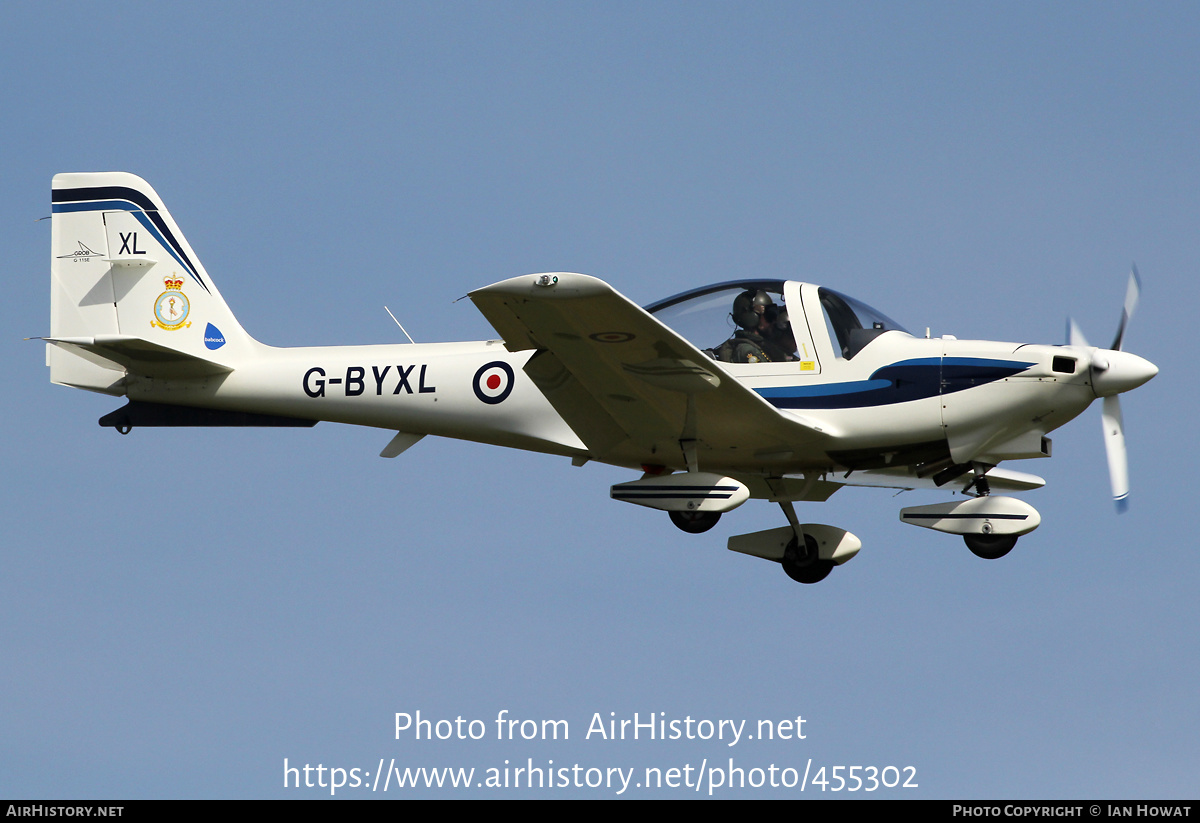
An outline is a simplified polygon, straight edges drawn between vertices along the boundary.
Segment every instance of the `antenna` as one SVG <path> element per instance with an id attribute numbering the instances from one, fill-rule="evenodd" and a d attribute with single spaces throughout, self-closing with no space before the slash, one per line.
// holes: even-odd
<path id="1" fill-rule="evenodd" d="M 385 310 L 405 335 L 408 339 L 410 343 L 415 344 L 415 342 L 412 338 L 400 323 L 395 316 L 385 304 Z"/>

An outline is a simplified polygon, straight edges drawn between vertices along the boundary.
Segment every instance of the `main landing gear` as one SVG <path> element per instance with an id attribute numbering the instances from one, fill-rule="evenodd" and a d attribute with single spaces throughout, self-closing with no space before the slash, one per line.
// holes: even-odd
<path id="1" fill-rule="evenodd" d="M 991 466 L 977 463 L 972 466 L 976 476 L 964 491 L 974 488 L 976 496 L 966 500 L 900 509 L 900 518 L 903 522 L 942 532 L 962 536 L 967 547 L 976 556 L 983 559 L 994 560 L 1005 556 L 1014 548 L 1020 535 L 1033 531 L 1040 523 L 1040 515 L 1032 506 L 1016 498 L 992 495 L 986 475 Z"/>
<path id="2" fill-rule="evenodd" d="M 820 559 L 818 543 L 812 535 L 804 534 L 804 550 L 799 549 L 800 542 L 794 535 L 785 549 L 781 564 L 785 572 L 792 580 L 805 584 L 813 584 L 824 580 L 830 573 L 835 565 L 834 560 Z"/>
<path id="3" fill-rule="evenodd" d="M 789 525 L 731 537 L 727 543 L 730 550 L 758 557 L 778 563 L 790 579 L 803 584 L 813 584 L 824 580 L 837 565 L 843 564 L 855 556 L 861 547 L 861 541 L 854 535 L 840 528 L 821 524 L 799 523 L 792 502 L 786 499 L 778 501 L 789 521 Z"/>

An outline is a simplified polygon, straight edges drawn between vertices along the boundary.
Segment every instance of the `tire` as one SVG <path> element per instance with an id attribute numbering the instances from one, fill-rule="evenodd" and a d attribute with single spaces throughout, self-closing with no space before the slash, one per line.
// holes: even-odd
<path id="1" fill-rule="evenodd" d="M 694 512 L 668 511 L 672 523 L 684 532 L 691 534 L 698 534 L 708 531 L 716 525 L 721 516 L 721 512 Z"/>
<path id="2" fill-rule="evenodd" d="M 1016 544 L 1018 536 L 1014 535 L 973 535 L 969 534 L 963 536 L 968 549 L 979 558 L 993 560 L 1001 558 L 1008 554 Z"/>
<path id="3" fill-rule="evenodd" d="M 831 572 L 835 564 L 832 560 L 826 560 L 819 557 L 816 540 L 810 535 L 805 535 L 805 551 L 799 552 L 798 542 L 794 536 L 785 551 L 784 556 L 780 562 L 785 572 L 792 580 L 804 584 L 813 584 L 824 580 Z"/>

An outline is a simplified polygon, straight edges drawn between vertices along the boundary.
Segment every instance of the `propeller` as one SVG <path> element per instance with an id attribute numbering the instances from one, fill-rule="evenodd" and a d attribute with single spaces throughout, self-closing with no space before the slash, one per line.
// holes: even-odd
<path id="1" fill-rule="evenodd" d="M 1124 513 L 1128 507 L 1129 482 L 1127 456 L 1122 415 L 1118 396 L 1114 395 L 1103 398 L 1102 405 L 1102 419 L 1104 439 L 1113 498 L 1118 513 Z"/>
<path id="2" fill-rule="evenodd" d="M 1105 350 L 1091 347 L 1074 319 L 1068 319 L 1067 337 L 1070 345 L 1091 349 L 1090 369 L 1093 389 L 1102 402 L 1102 417 L 1103 433 L 1113 497 L 1118 513 L 1122 513 L 1128 509 L 1129 484 L 1127 454 L 1119 394 L 1134 389 L 1157 375 L 1158 368 L 1145 359 L 1123 351 L 1124 337 L 1130 320 L 1139 300 L 1141 284 L 1137 268 L 1133 265 L 1128 283 L 1121 317 L 1111 349 Z"/>
<path id="3" fill-rule="evenodd" d="M 1140 278 L 1136 264 L 1132 265 L 1125 298 L 1122 315 L 1111 349 L 1117 351 L 1122 351 L 1123 339 L 1128 323 L 1139 300 L 1141 285 Z"/>

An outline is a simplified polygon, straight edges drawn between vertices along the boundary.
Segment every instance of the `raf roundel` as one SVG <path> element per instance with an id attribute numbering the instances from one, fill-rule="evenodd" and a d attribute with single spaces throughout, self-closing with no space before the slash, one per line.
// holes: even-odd
<path id="1" fill-rule="evenodd" d="M 494 361 L 481 366 L 477 371 L 473 379 L 473 390 L 478 399 L 486 404 L 493 405 L 501 403 L 508 397 L 512 390 L 514 382 L 514 373 L 510 365 L 502 361 Z"/>

